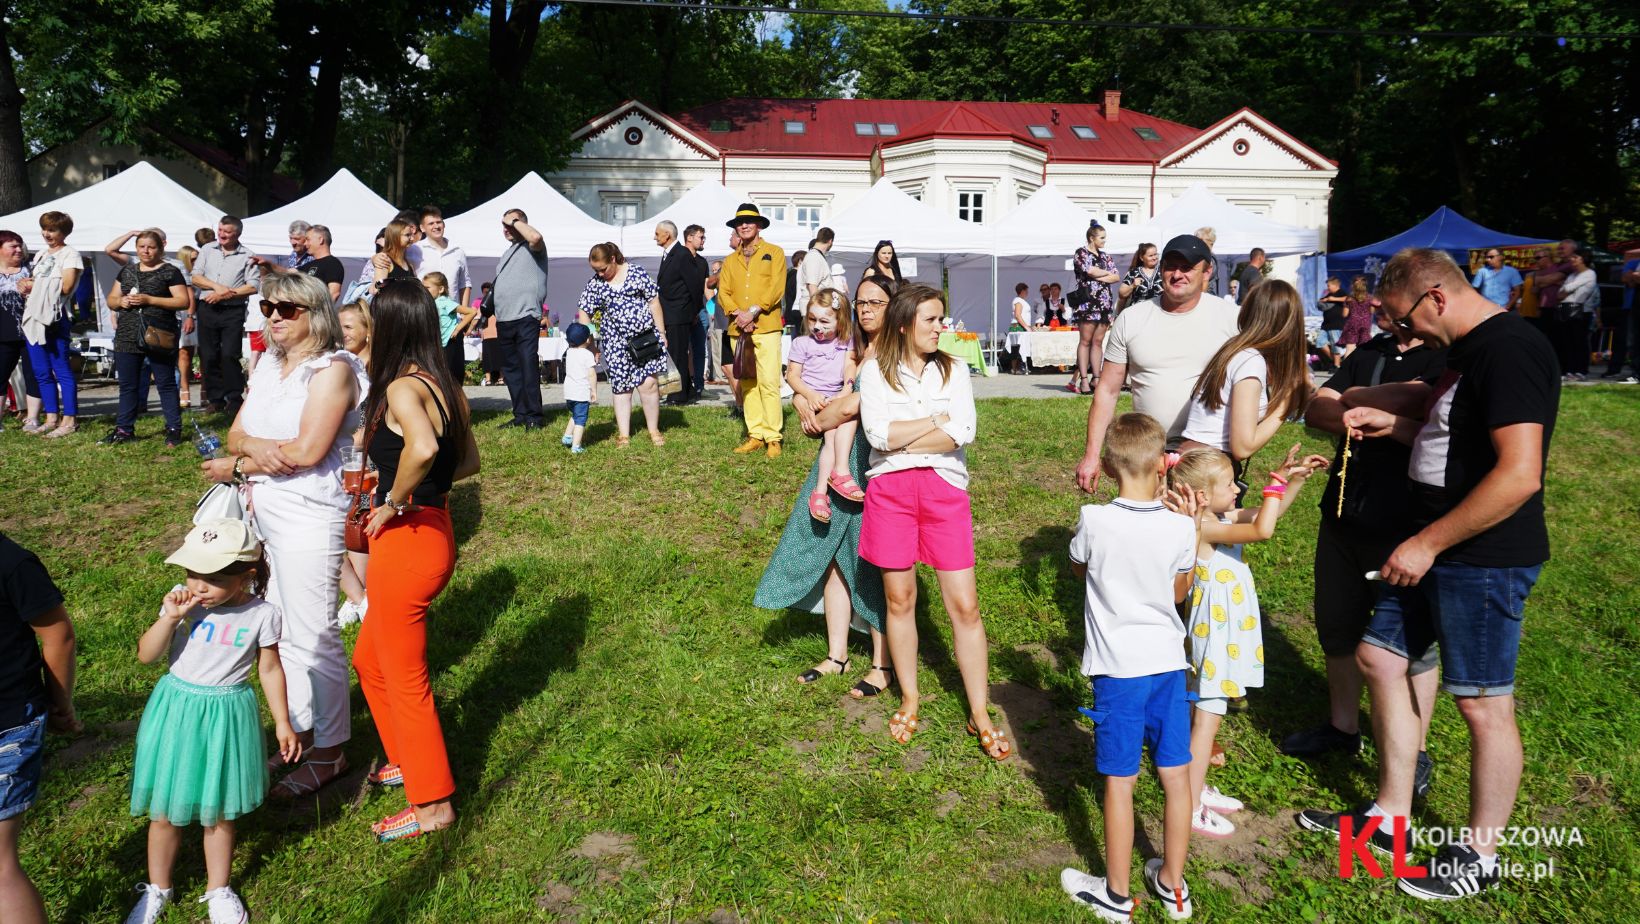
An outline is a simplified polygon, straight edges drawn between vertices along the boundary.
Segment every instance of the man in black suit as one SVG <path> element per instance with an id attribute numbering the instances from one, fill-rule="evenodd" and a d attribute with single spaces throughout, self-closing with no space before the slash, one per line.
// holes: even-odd
<path id="1" fill-rule="evenodd" d="M 690 244 L 690 240 L 703 243 L 705 232 L 692 224 L 684 242 L 679 241 L 675 224 L 663 220 L 656 227 L 655 240 L 664 252 L 657 278 L 668 349 L 682 381 L 682 390 L 667 399 L 667 404 L 676 406 L 695 402 L 699 397 L 704 384 L 695 373 L 696 364 L 692 357 L 697 339 L 695 330 L 699 325 L 699 314 L 704 306 L 705 266 Z"/>

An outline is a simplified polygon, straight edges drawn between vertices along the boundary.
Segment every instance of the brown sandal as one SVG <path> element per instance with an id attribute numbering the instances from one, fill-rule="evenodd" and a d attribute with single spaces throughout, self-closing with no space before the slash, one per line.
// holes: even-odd
<path id="1" fill-rule="evenodd" d="M 977 728 L 973 721 L 969 720 L 967 727 L 967 734 L 978 737 L 982 750 L 988 756 L 997 761 L 1006 760 L 1012 753 L 1012 747 L 1006 732 L 994 728 L 982 731 Z M 1000 748 L 1000 753 L 994 752 L 996 748 Z"/>
<path id="2" fill-rule="evenodd" d="M 920 720 L 917 714 L 907 714 L 902 711 L 894 713 L 889 724 L 889 732 L 892 739 L 901 744 L 908 744 L 920 726 Z M 904 733 L 903 739 L 894 731 L 897 725 Z"/>

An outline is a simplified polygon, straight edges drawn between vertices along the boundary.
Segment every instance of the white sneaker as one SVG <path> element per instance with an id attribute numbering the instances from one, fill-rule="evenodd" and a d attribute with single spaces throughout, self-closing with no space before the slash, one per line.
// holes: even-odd
<path id="1" fill-rule="evenodd" d="M 125 920 L 125 924 L 153 924 L 160 918 L 168 904 L 172 901 L 174 889 L 160 889 L 145 881 L 134 888 L 142 895 Z"/>
<path id="2" fill-rule="evenodd" d="M 1219 813 L 1225 813 L 1242 811 L 1245 807 L 1241 801 L 1233 797 L 1227 796 L 1211 785 L 1205 785 L 1201 794 L 1201 801 L 1204 807 Z"/>
<path id="3" fill-rule="evenodd" d="M 1192 830 L 1195 835 L 1218 839 L 1226 838 L 1232 835 L 1236 829 L 1231 822 L 1204 805 L 1201 811 L 1192 817 Z"/>
<path id="4" fill-rule="evenodd" d="M 337 614 L 338 621 L 341 626 L 346 626 L 363 620 L 367 606 L 367 599 L 356 603 L 345 598 L 338 609 Z"/>
<path id="5" fill-rule="evenodd" d="M 1173 920 L 1186 920 L 1194 913 L 1187 882 L 1181 878 L 1179 888 L 1175 890 L 1162 884 L 1159 878 L 1163 862 L 1160 858 L 1152 858 L 1146 862 L 1144 872 L 1145 883 L 1163 906 L 1169 918 Z"/>
<path id="6" fill-rule="evenodd" d="M 247 924 L 248 915 L 242 901 L 230 887 L 226 886 L 218 889 L 206 892 L 198 901 L 208 905 L 211 924 Z"/>
<path id="7" fill-rule="evenodd" d="M 1134 903 L 1130 896 L 1126 902 L 1118 903 L 1110 895 L 1105 878 L 1092 876 L 1072 868 L 1065 868 L 1060 877 L 1062 889 L 1078 904 L 1091 910 L 1100 918 L 1114 922 L 1128 922 L 1133 915 Z"/>

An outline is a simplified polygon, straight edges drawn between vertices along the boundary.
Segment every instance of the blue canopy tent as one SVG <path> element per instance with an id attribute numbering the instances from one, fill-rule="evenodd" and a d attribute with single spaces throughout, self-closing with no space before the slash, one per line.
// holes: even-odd
<path id="1" fill-rule="evenodd" d="M 1334 275 L 1345 276 L 1362 272 L 1372 276 L 1380 275 L 1382 265 L 1399 250 L 1409 247 L 1421 247 L 1441 249 L 1451 254 L 1461 267 L 1467 266 L 1470 248 L 1544 243 L 1544 239 L 1505 234 L 1484 227 L 1443 205 L 1419 224 L 1397 235 L 1360 248 L 1326 255 L 1326 270 Z"/>

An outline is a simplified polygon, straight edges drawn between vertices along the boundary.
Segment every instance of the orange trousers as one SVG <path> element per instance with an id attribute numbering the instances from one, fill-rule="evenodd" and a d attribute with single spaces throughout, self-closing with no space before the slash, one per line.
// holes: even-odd
<path id="1" fill-rule="evenodd" d="M 407 801 L 418 806 L 451 797 L 455 786 L 428 676 L 426 616 L 431 603 L 449 582 L 455 563 L 455 542 L 447 510 L 425 508 L 393 517 L 380 536 L 370 541 L 370 558 L 367 576 L 368 608 L 352 659 L 388 761 L 401 767 Z"/>

